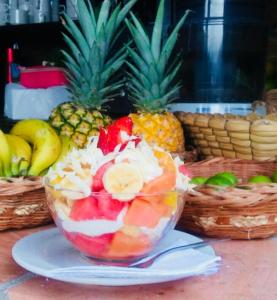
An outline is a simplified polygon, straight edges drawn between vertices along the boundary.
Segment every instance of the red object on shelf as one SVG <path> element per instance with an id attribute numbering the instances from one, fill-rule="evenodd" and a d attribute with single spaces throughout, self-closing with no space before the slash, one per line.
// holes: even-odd
<path id="1" fill-rule="evenodd" d="M 67 83 L 66 77 L 63 69 L 58 67 L 40 66 L 35 66 L 33 67 L 21 67 L 20 70 L 20 84 L 27 88 L 46 88 L 56 86 L 66 85 Z"/>
<path id="2" fill-rule="evenodd" d="M 13 50 L 12 48 L 8 48 L 7 54 L 8 70 L 7 75 L 7 79 L 8 83 L 11 83 L 12 81 L 11 66 L 11 65 L 13 62 Z"/>

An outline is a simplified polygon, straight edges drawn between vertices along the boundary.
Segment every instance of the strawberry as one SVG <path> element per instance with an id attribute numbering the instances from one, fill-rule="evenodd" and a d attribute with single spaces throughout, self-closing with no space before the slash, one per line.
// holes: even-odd
<path id="1" fill-rule="evenodd" d="M 125 206 L 127 205 L 126 202 L 119 201 L 115 199 L 113 199 L 111 194 L 107 193 L 108 192 L 104 189 L 102 190 L 101 190 L 97 196 L 96 196 L 98 200 L 98 204 L 99 210 L 104 217 L 111 220 L 115 220 L 118 216 L 118 215 Z"/>
<path id="2" fill-rule="evenodd" d="M 129 117 L 122 117 L 114 122 L 113 125 L 120 129 L 120 130 L 125 132 L 130 136 L 132 135 L 132 131 L 133 125 L 132 119 Z"/>
<path id="3" fill-rule="evenodd" d="M 103 129 L 105 128 L 100 128 L 99 134 L 98 145 L 97 145 L 102 151 L 104 155 L 108 154 L 109 153 L 108 140 L 108 134 L 107 130 Z"/>
<path id="4" fill-rule="evenodd" d="M 118 144 L 122 144 L 125 142 L 122 138 L 121 134 L 124 132 L 129 136 L 133 135 L 132 134 L 132 131 L 133 123 L 131 118 L 127 117 L 122 117 L 114 122 L 114 123 L 108 126 L 106 130 L 102 128 L 100 130 L 99 138 L 98 142 L 98 146 L 102 151 L 105 155 L 113 151 Z"/>
<path id="5" fill-rule="evenodd" d="M 120 128 L 117 127 L 113 124 L 108 127 L 108 139 L 107 137 L 108 142 L 108 146 L 109 152 L 115 151 L 114 150 L 117 145 L 122 143 L 121 138 L 121 132 Z"/>
<path id="6" fill-rule="evenodd" d="M 103 177 L 105 173 L 110 166 L 114 164 L 113 161 L 110 161 L 106 163 L 99 168 L 93 178 L 92 189 L 93 192 L 97 192 L 104 188 L 103 181 Z"/>
<path id="7" fill-rule="evenodd" d="M 70 218 L 75 221 L 88 220 L 98 219 L 102 217 L 98 207 L 98 200 L 93 197 L 90 196 L 85 198 L 75 201 L 72 207 L 71 213 L 70 214 Z"/>
<path id="8" fill-rule="evenodd" d="M 136 146 L 141 142 L 141 139 L 138 137 L 135 138 L 122 144 L 119 151 L 122 151 L 126 148 L 127 144 L 131 141 L 135 143 L 135 147 Z"/>

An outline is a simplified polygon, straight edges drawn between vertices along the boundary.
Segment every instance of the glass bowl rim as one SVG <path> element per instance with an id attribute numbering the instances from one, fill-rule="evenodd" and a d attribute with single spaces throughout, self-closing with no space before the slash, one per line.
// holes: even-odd
<path id="1" fill-rule="evenodd" d="M 101 195 L 111 195 L 115 194 L 120 195 L 133 195 L 135 194 L 135 197 L 145 197 L 163 196 L 167 195 L 171 193 L 176 193 L 179 195 L 185 194 L 186 191 L 181 189 L 175 188 L 171 190 L 162 192 L 150 193 L 139 193 L 141 192 L 136 193 L 126 193 L 114 192 L 116 193 L 104 192 L 99 191 L 95 192 L 91 191 L 88 195 L 84 193 L 84 191 L 77 190 L 66 188 L 60 187 L 56 185 L 50 184 L 49 180 L 50 179 L 45 176 L 43 179 L 43 186 L 58 191 L 72 192 L 81 194 L 85 197 Z"/>

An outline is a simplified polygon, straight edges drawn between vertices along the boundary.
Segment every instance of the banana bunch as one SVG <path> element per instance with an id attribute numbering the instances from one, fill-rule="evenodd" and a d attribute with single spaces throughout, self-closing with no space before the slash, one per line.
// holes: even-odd
<path id="1" fill-rule="evenodd" d="M 60 158 L 61 152 L 63 153 L 67 150 L 69 150 L 68 145 L 62 142 L 52 127 L 45 121 L 34 119 L 29 120 L 23 120 L 16 123 L 11 130 L 9 134 L 5 134 L 0 129 L 0 176 L 4 177 L 19 176 L 38 176 L 42 174 L 53 164 Z"/>

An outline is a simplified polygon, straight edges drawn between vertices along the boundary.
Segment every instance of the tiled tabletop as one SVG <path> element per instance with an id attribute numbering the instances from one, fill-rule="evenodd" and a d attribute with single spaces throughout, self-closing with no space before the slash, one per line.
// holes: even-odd
<path id="1" fill-rule="evenodd" d="M 13 260 L 11 256 L 11 249 L 15 242 L 20 238 L 39 230 L 43 230 L 50 227 L 48 226 L 32 229 L 15 231 L 7 231 L 0 233 L 0 300 L 85 300 L 89 299 L 98 300 L 108 300 L 112 299 L 129 300 L 154 300 L 158 299 L 183 300 L 271 300 L 277 299 L 277 237 L 264 240 L 242 241 L 227 241 L 219 243 L 214 246 L 218 255 L 222 257 L 223 261 L 223 265 L 217 274 L 206 276 L 202 276 L 161 284 L 139 286 L 121 287 L 84 286 L 65 283 L 38 276 L 28 272 L 17 265 Z"/>

